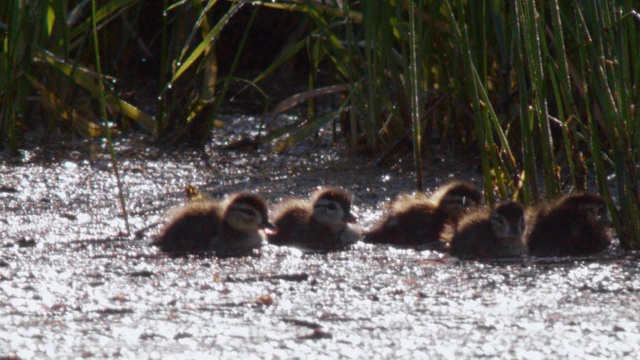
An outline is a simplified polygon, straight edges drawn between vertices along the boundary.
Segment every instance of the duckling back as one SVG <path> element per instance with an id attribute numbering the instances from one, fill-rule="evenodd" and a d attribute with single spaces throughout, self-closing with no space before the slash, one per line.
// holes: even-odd
<path id="1" fill-rule="evenodd" d="M 292 199 L 281 202 L 277 207 L 274 217 L 274 224 L 277 229 L 276 233 L 270 234 L 268 238 L 269 243 L 277 245 L 292 245 L 301 241 L 306 235 L 308 226 L 311 220 L 312 212 L 307 202 L 299 199 Z"/>
<path id="2" fill-rule="evenodd" d="M 210 200 L 193 201 L 175 210 L 170 220 L 163 229 L 154 244 L 158 246 L 164 251 L 175 253 L 194 253 L 215 251 L 217 255 L 231 255 L 240 254 L 261 246 L 264 240 L 264 234 L 259 230 L 273 226 L 268 219 L 268 211 L 266 203 L 260 196 L 250 193 L 238 193 L 231 196 L 225 201 L 221 202 Z"/>
<path id="3" fill-rule="evenodd" d="M 211 251 L 219 235 L 219 229 L 221 225 L 223 210 L 218 202 L 211 201 L 197 201 L 181 207 L 173 211 L 170 221 L 166 224 L 154 243 L 162 250 L 167 252 L 182 253 L 190 253 Z"/>
<path id="4" fill-rule="evenodd" d="M 523 238 L 525 229 L 525 216 L 523 206 L 511 200 L 500 204 L 492 210 L 487 209 L 479 210 L 465 214 L 456 227 L 450 231 L 450 253 L 455 256 L 464 257 L 481 258 L 510 257 L 524 255 L 528 252 Z"/>
<path id="5" fill-rule="evenodd" d="M 540 206 L 534 213 L 531 220 L 531 226 L 527 236 L 527 243 L 530 255 L 543 257 L 552 256 L 581 256 L 595 254 L 604 251 L 609 247 L 611 240 L 608 229 L 609 222 L 606 213 L 606 204 L 599 195 L 585 193 L 565 196 L 553 204 Z"/>
<path id="6" fill-rule="evenodd" d="M 388 207 L 388 214 L 364 235 L 364 242 L 381 244 L 386 243 L 398 246 L 419 246 L 431 243 L 438 242 L 440 233 L 445 223 L 445 214 L 437 211 L 437 206 L 422 193 L 412 195 L 404 194 L 395 199 Z"/>

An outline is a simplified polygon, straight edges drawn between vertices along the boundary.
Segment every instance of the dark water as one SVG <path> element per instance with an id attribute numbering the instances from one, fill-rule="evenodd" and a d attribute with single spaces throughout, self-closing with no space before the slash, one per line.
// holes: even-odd
<path id="1" fill-rule="evenodd" d="M 509 262 L 462 261 L 427 251 L 399 250 L 381 246 L 359 245 L 348 251 L 325 254 L 304 254 L 296 250 L 268 246 L 255 256 L 240 258 L 169 258 L 147 245 L 159 227 L 149 227 L 140 238 L 124 235 L 125 223 L 120 214 L 115 181 L 102 143 L 89 148 L 83 145 L 26 151 L 22 160 L 0 164 L 0 356 L 31 358 L 114 357 L 143 359 L 188 358 L 504 358 L 527 359 L 556 358 L 636 358 L 640 350 L 640 267 L 637 254 L 612 251 L 596 258 L 539 260 L 525 259 Z M 207 155 L 182 151 L 178 155 L 166 154 L 133 140 L 117 147 L 126 189 L 132 233 L 160 221 L 168 210 L 184 201 L 183 188 L 187 182 L 213 195 L 240 190 L 260 191 L 272 204 L 289 195 L 306 196 L 311 188 L 322 184 L 343 186 L 353 192 L 361 224 L 367 229 L 382 213 L 382 204 L 400 192 L 413 190 L 413 180 L 407 163 L 388 169 L 376 168 L 371 160 L 326 147 L 322 142 L 305 157 L 308 148 L 301 147 L 283 155 L 255 152 L 207 150 Z M 425 174 L 429 189 L 453 176 L 475 180 L 473 159 L 439 162 L 436 155 Z M 217 143 L 240 136 L 229 132 L 220 134 Z"/>

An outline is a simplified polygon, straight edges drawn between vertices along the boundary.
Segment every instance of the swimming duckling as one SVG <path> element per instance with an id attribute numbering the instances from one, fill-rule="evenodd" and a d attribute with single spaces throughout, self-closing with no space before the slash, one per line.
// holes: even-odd
<path id="1" fill-rule="evenodd" d="M 441 187 L 430 196 L 423 193 L 418 193 L 414 195 L 402 195 L 393 201 L 389 206 L 389 213 L 365 235 L 364 241 L 370 243 L 385 243 L 400 246 L 438 245 L 443 227 L 448 223 L 456 223 L 465 211 L 480 204 L 482 200 L 482 194 L 473 184 L 459 181 L 455 181 Z"/>
<path id="2" fill-rule="evenodd" d="M 525 212 L 521 205 L 513 201 L 507 201 L 500 204 L 492 210 L 480 210 L 468 213 L 462 218 L 451 234 L 450 245 L 450 252 L 453 256 L 482 258 L 526 256 L 527 248 L 523 238 L 525 229 Z"/>
<path id="3" fill-rule="evenodd" d="M 607 215 L 607 209 L 605 201 L 599 195 L 587 193 L 581 193 L 564 196 L 552 204 L 542 206 L 534 211 L 528 233 L 527 240 L 530 255 L 543 257 L 552 256 L 578 256 L 598 253 L 607 249 L 611 242 L 609 231 L 610 221 Z"/>
<path id="4" fill-rule="evenodd" d="M 355 224 L 356 218 L 351 212 L 351 196 L 342 189 L 330 187 L 315 191 L 309 201 L 296 199 L 282 201 L 277 207 L 274 223 L 278 229 L 276 233 L 270 235 L 268 240 L 271 244 L 296 246 L 307 249 L 324 250 L 335 250 L 357 242 L 361 237 L 360 230 Z"/>
<path id="5" fill-rule="evenodd" d="M 191 202 L 177 209 L 154 243 L 164 251 L 178 253 L 215 251 L 218 255 L 226 255 L 242 253 L 260 247 L 264 240 L 264 234 L 259 230 L 264 229 L 276 229 L 268 220 L 268 212 L 266 203 L 259 195 L 248 193 L 238 193 L 233 195 L 226 201 L 203 200 Z"/>

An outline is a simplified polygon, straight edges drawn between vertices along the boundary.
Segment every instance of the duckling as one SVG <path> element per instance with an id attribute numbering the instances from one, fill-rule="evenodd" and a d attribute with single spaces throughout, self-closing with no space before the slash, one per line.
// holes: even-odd
<path id="1" fill-rule="evenodd" d="M 480 210 L 465 214 L 456 227 L 452 227 L 450 242 L 450 253 L 455 256 L 481 258 L 526 256 L 527 248 L 523 238 L 525 229 L 525 213 L 523 208 L 519 203 L 512 201 L 507 201 L 500 204 L 492 210 Z"/>
<path id="2" fill-rule="evenodd" d="M 355 224 L 356 218 L 351 212 L 351 197 L 348 192 L 338 188 L 331 187 L 316 190 L 309 201 L 293 199 L 283 201 L 277 207 L 274 222 L 278 230 L 275 234 L 271 234 L 268 239 L 271 244 L 295 246 L 306 249 L 321 250 L 336 250 L 357 242 L 361 237 L 360 230 Z"/>
<path id="3" fill-rule="evenodd" d="M 154 243 L 164 251 L 178 253 L 189 253 L 214 251 L 219 255 L 228 255 L 244 253 L 261 246 L 264 240 L 264 234 L 259 230 L 264 229 L 276 229 L 268 220 L 268 209 L 266 203 L 259 195 L 250 193 L 238 193 L 229 197 L 227 201 L 204 200 L 191 202 L 177 209 Z"/>
<path id="4" fill-rule="evenodd" d="M 606 203 L 599 195 L 587 193 L 581 193 L 564 196 L 551 205 L 544 205 L 533 211 L 530 229 L 527 236 L 527 243 L 530 255 L 543 257 L 556 256 L 578 256 L 598 253 L 607 249 L 611 242 L 609 231 L 610 221 L 607 215 Z"/>
<path id="5" fill-rule="evenodd" d="M 418 193 L 414 195 L 401 195 L 390 204 L 388 214 L 365 235 L 364 241 L 370 243 L 386 243 L 398 246 L 409 246 L 438 245 L 442 230 L 447 223 L 456 223 L 465 211 L 480 204 L 482 200 L 482 194 L 473 184 L 459 181 L 455 181 L 441 187 L 430 196 L 423 193 Z"/>

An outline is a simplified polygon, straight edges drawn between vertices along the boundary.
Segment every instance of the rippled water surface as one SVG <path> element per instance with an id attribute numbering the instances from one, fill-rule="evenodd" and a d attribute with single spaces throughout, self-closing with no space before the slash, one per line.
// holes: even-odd
<path id="1" fill-rule="evenodd" d="M 377 168 L 371 159 L 346 154 L 340 146 L 333 149 L 319 142 L 316 149 L 302 146 L 285 154 L 272 154 L 267 151 L 221 151 L 218 145 L 241 136 L 232 132 L 220 133 L 206 152 L 164 152 L 135 140 L 123 141 L 117 149 L 125 186 L 132 235 L 127 235 L 124 219 L 120 214 L 116 184 L 102 143 L 25 151 L 21 159 L 0 164 L 0 356 L 23 358 L 119 357 L 144 359 L 187 358 L 445 358 L 636 358 L 640 350 L 640 268 L 637 254 L 613 250 L 597 258 L 537 260 L 529 259 L 507 262 L 462 261 L 435 253 L 360 244 L 347 251 L 325 254 L 304 254 L 296 250 L 268 246 L 254 256 L 220 259 L 213 257 L 169 258 L 148 245 L 167 211 L 184 201 L 183 186 L 189 183 L 214 196 L 238 190 L 260 191 L 271 204 L 289 196 L 307 196 L 311 188 L 323 184 L 343 186 L 353 192 L 361 224 L 366 228 L 383 214 L 382 205 L 400 192 L 413 190 L 412 174 L 405 163 L 390 169 Z M 441 162 L 435 155 L 424 176 L 429 189 L 454 176 L 476 181 L 473 160 Z"/>

